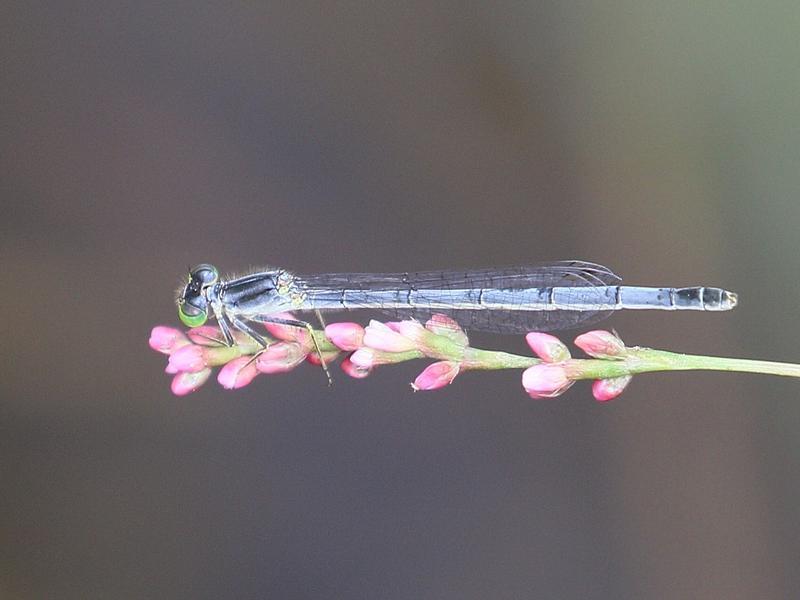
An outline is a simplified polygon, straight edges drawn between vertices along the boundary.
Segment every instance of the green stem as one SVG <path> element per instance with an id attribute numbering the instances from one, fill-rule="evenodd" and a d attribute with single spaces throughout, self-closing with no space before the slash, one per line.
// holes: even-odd
<path id="1" fill-rule="evenodd" d="M 604 359 L 571 359 L 563 362 L 571 379 L 604 379 L 648 372 L 698 370 L 757 373 L 800 378 L 800 365 L 796 364 L 756 360 L 682 354 L 639 347 L 629 347 L 623 356 Z M 448 360 L 461 363 L 464 369 L 494 370 L 499 369 L 525 369 L 543 362 L 537 358 L 498 351 L 462 346 L 444 338 L 440 343 L 426 350 L 425 355 L 438 360 Z M 336 350 L 335 346 L 326 338 L 323 331 L 315 330 L 321 351 Z M 398 356 L 398 362 L 419 358 L 419 353 L 415 351 L 403 357 Z"/>
<path id="2" fill-rule="evenodd" d="M 321 352 L 340 352 L 341 350 L 334 344 L 328 339 L 323 330 L 317 330 L 313 330 L 313 334 L 316 339 L 318 345 Z"/>
<path id="3" fill-rule="evenodd" d="M 507 369 L 526 369 L 542 362 L 540 359 L 498 351 L 485 350 L 469 347 L 463 351 L 463 356 L 460 362 L 465 369 L 480 369 L 484 370 Z"/>
<path id="4" fill-rule="evenodd" d="M 486 350 L 466 346 L 442 335 L 431 334 L 427 344 L 421 350 L 426 357 L 459 363 L 465 369 L 495 370 L 500 369 L 525 369 L 541 362 L 541 360 L 533 357 L 517 355 L 500 351 Z"/>
<path id="5" fill-rule="evenodd" d="M 624 356 L 612 360 L 604 359 L 572 360 L 568 362 L 567 368 L 572 379 L 603 379 L 647 372 L 668 371 L 705 370 L 757 373 L 793 377 L 800 377 L 800 365 L 756 360 L 690 355 L 636 347 L 628 349 Z"/>
<path id="6" fill-rule="evenodd" d="M 644 348 L 630 348 L 629 351 L 635 356 L 654 366 L 653 370 L 706 370 L 757 373 L 793 377 L 800 377 L 800 365 L 796 364 L 758 360 L 703 356 L 682 354 Z"/>

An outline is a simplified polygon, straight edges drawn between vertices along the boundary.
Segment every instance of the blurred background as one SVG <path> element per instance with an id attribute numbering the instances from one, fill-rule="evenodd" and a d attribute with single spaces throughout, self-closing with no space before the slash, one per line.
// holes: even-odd
<path id="1" fill-rule="evenodd" d="M 675 4 L 654 2 L 411 2 L 396 3 L 11 2 L 0 11 L 0 258 L 3 347 L 0 365 L 0 598 L 786 598 L 800 594 L 800 404 L 800 382 L 752 375 L 696 373 L 640 375 L 617 401 L 600 406 L 582 383 L 555 401 L 531 401 L 522 389 L 518 372 L 466 374 L 445 390 L 413 394 L 408 385 L 425 363 L 383 368 L 359 382 L 334 369 L 334 387 L 310 365 L 230 393 L 211 381 L 194 395 L 172 397 L 164 359 L 146 345 L 152 325 L 178 323 L 172 292 L 189 266 L 209 260 L 226 272 L 273 264 L 302 272 L 407 270 L 521 264 L 574 257 L 604 263 L 635 285 L 717 285 L 740 292 L 740 307 L 730 314 L 618 314 L 608 322 L 629 343 L 687 352 L 797 361 L 798 247 L 800 168 L 798 9 L 796 2 Z M 480 336 L 481 346 L 526 353 L 522 337 Z"/>

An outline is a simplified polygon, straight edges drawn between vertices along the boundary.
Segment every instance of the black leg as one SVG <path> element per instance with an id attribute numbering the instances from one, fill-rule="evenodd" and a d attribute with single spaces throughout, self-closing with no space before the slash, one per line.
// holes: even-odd
<path id="1" fill-rule="evenodd" d="M 224 337 L 225 343 L 228 347 L 231 347 L 236 343 L 230 329 L 230 324 L 224 314 L 221 314 L 217 316 L 218 323 Z"/>
<path id="2" fill-rule="evenodd" d="M 278 318 L 262 315 L 257 315 L 249 318 L 254 321 L 264 323 L 272 323 L 298 327 L 306 330 L 310 336 L 316 352 L 320 360 L 321 365 L 326 375 L 329 386 L 332 385 L 332 377 L 323 357 L 317 338 L 312 326 L 306 322 L 298 320 Z M 255 332 L 251 333 L 253 329 L 245 325 L 248 329 L 241 328 L 238 321 L 234 321 L 235 325 L 256 339 L 253 335 Z"/>
<path id="3" fill-rule="evenodd" d="M 253 321 L 263 323 L 271 323 L 287 325 L 305 329 L 307 330 L 310 326 L 307 322 L 298 320 L 290 319 L 276 318 L 268 316 L 256 315 L 248 318 Z"/>
<path id="4" fill-rule="evenodd" d="M 244 321 L 236 317 L 232 317 L 232 322 L 235 327 L 249 336 L 259 344 L 265 350 L 270 344 L 257 332 Z"/>

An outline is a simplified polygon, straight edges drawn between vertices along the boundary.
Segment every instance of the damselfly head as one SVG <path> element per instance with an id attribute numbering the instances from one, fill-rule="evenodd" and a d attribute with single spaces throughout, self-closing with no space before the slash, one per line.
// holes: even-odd
<path id="1" fill-rule="evenodd" d="M 188 280 L 177 298 L 180 319 L 187 327 L 197 327 L 202 325 L 206 322 L 208 315 L 208 310 L 206 290 L 217 282 L 219 277 L 218 271 L 214 266 L 207 264 L 201 264 L 190 270 Z"/>

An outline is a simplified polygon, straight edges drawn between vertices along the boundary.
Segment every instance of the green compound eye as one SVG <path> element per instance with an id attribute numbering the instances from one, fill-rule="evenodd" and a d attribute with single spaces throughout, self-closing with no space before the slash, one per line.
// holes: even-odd
<path id="1" fill-rule="evenodd" d="M 179 305 L 179 319 L 188 327 L 193 328 L 201 326 L 207 321 L 207 313 L 197 308 L 190 305 Z"/>

